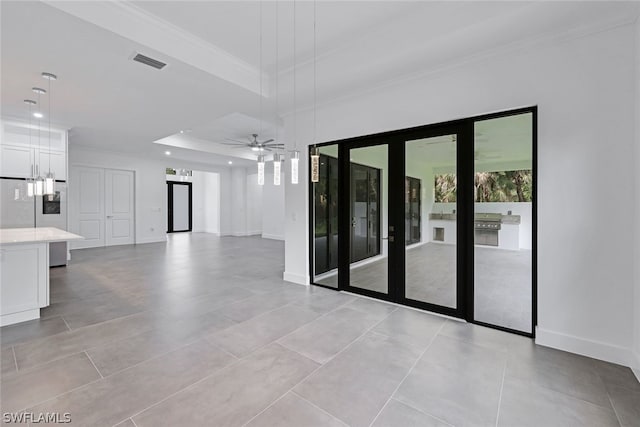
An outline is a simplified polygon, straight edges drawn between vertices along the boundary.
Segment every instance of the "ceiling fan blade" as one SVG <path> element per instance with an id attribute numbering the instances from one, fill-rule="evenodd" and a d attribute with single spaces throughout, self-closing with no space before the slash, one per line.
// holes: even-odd
<path id="1" fill-rule="evenodd" d="M 273 138 L 262 142 L 259 142 L 259 144 L 264 145 L 269 143 L 275 141 Z"/>
<path id="2" fill-rule="evenodd" d="M 284 144 L 280 143 L 276 144 L 267 144 L 266 146 L 273 148 L 279 147 L 282 148 L 284 147 Z"/>
<path id="3" fill-rule="evenodd" d="M 274 151 L 270 148 L 268 147 L 263 147 L 263 150 L 266 151 Z"/>

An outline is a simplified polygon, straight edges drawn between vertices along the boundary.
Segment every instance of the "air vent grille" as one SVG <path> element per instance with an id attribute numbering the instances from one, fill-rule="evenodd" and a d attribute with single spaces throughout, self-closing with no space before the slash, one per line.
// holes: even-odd
<path id="1" fill-rule="evenodd" d="M 141 54 L 137 53 L 133 58 L 134 61 L 147 65 L 159 70 L 165 67 L 167 64 L 163 62 L 157 60 Z"/>

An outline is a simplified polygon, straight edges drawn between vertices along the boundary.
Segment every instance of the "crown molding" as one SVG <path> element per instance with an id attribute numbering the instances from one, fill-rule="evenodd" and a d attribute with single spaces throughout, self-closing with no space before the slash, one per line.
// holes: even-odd
<path id="1" fill-rule="evenodd" d="M 185 63 L 252 92 L 260 95 L 260 78 L 263 86 L 262 95 L 266 97 L 269 92 L 269 76 L 257 68 L 213 44 L 187 31 L 164 20 L 129 2 L 115 1 L 102 1 L 98 2 L 76 1 L 63 2 L 48 0 L 42 1 L 52 7 L 149 48 L 166 56 Z"/>

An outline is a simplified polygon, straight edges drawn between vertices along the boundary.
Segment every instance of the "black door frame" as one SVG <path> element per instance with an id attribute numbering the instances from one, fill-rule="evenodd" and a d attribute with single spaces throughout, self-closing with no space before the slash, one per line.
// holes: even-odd
<path id="1" fill-rule="evenodd" d="M 537 164 L 538 112 L 537 105 L 497 112 L 439 123 L 321 143 L 315 146 L 338 145 L 339 182 L 350 182 L 349 149 L 386 144 L 389 148 L 388 163 L 395 166 L 389 170 L 389 189 L 393 183 L 401 182 L 404 189 L 405 165 L 405 143 L 412 140 L 442 135 L 457 134 L 457 178 L 459 182 L 457 198 L 457 307 L 453 309 L 413 300 L 406 300 L 404 293 L 405 285 L 404 204 L 404 191 L 388 191 L 388 224 L 395 224 L 394 235 L 398 237 L 397 244 L 389 246 L 388 271 L 389 294 L 384 294 L 364 289 L 350 287 L 350 273 L 349 238 L 339 238 L 338 251 L 338 289 L 460 318 L 475 324 L 534 338 L 537 324 Z M 474 128 L 475 122 L 527 113 L 532 113 L 532 288 L 532 316 L 531 331 L 527 332 L 474 320 L 474 203 L 473 196 L 474 174 Z M 350 205 L 348 191 L 340 191 L 338 202 L 339 206 L 339 236 L 349 236 L 350 210 L 341 208 Z M 328 287 L 314 282 L 313 259 L 313 207 L 314 197 L 309 197 L 310 210 L 309 271 L 311 284 Z M 392 286 L 392 271 L 394 279 L 404 286 Z M 309 194 L 313 194 L 313 183 L 309 180 Z"/>
<path id="2" fill-rule="evenodd" d="M 193 214 L 192 203 L 192 182 L 171 181 L 167 181 L 168 197 L 168 216 L 167 233 L 188 232 L 192 231 Z M 188 197 L 189 219 L 189 228 L 186 230 L 173 230 L 173 185 L 186 185 L 188 188 Z"/>

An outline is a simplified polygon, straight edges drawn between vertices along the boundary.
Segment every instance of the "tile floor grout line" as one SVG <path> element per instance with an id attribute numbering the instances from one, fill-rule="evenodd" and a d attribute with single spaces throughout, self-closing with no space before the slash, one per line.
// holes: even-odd
<path id="1" fill-rule="evenodd" d="M 496 418 L 495 427 L 497 427 L 499 422 L 500 413 L 502 400 L 503 396 L 504 385 L 506 374 L 507 369 L 510 357 L 507 357 L 503 371 L 500 390 Z"/>
<path id="2" fill-rule="evenodd" d="M 104 377 L 100 371 L 97 367 L 92 359 L 88 353 L 88 351 L 84 351 L 84 353 L 87 357 L 102 379 L 104 379 Z"/>
<path id="3" fill-rule="evenodd" d="M 398 309 L 396 308 L 388 313 L 358 336 L 337 353 L 330 358 L 323 364 L 319 363 L 308 357 L 303 355 L 295 350 L 291 349 L 284 345 L 276 341 L 277 344 L 301 356 L 318 364 L 317 368 L 315 369 L 286 391 L 279 397 L 257 414 L 241 426 L 244 427 L 279 401 L 289 392 L 293 392 L 295 388 L 333 360 L 349 348 L 356 342 L 390 316 L 394 312 Z M 337 416 L 333 415 L 331 416 L 341 421 Z"/>
<path id="4" fill-rule="evenodd" d="M 17 362 L 17 358 L 15 353 L 15 349 L 13 345 L 12 348 L 11 346 L 13 356 L 14 364 L 16 369 L 16 373 L 19 372 L 18 364 Z"/>
<path id="5" fill-rule="evenodd" d="M 373 425 L 380 415 L 384 409 L 388 404 L 406 379 L 411 373 L 415 367 L 430 348 L 432 344 L 443 328 L 447 321 L 448 320 L 444 320 L 429 342 L 425 349 L 421 352 L 407 372 L 406 374 L 398 384 L 385 403 L 378 412 L 374 418 L 369 425 Z"/>
<path id="6" fill-rule="evenodd" d="M 68 331 L 72 331 L 72 330 L 66 320 L 63 315 L 60 315 L 60 317 L 63 321 L 68 330 Z"/>
<path id="7" fill-rule="evenodd" d="M 345 425 L 345 427 L 349 427 L 349 425 L 345 422 L 334 415 L 328 412 L 314 403 L 310 401 L 293 390 L 289 391 L 291 393 L 307 403 L 312 406 L 316 408 L 322 412 L 335 419 L 341 423 Z"/>
<path id="8" fill-rule="evenodd" d="M 76 391 L 85 387 L 103 380 L 102 378 L 99 378 L 71 389 L 63 392 L 51 397 L 47 398 L 44 400 L 34 403 L 22 408 L 16 412 L 26 411 L 26 410 L 46 403 L 54 400 L 68 393 Z"/>
<path id="9" fill-rule="evenodd" d="M 616 409 L 608 389 L 607 387 L 607 396 L 613 411 L 620 426 L 623 426 L 622 421 Z"/>

